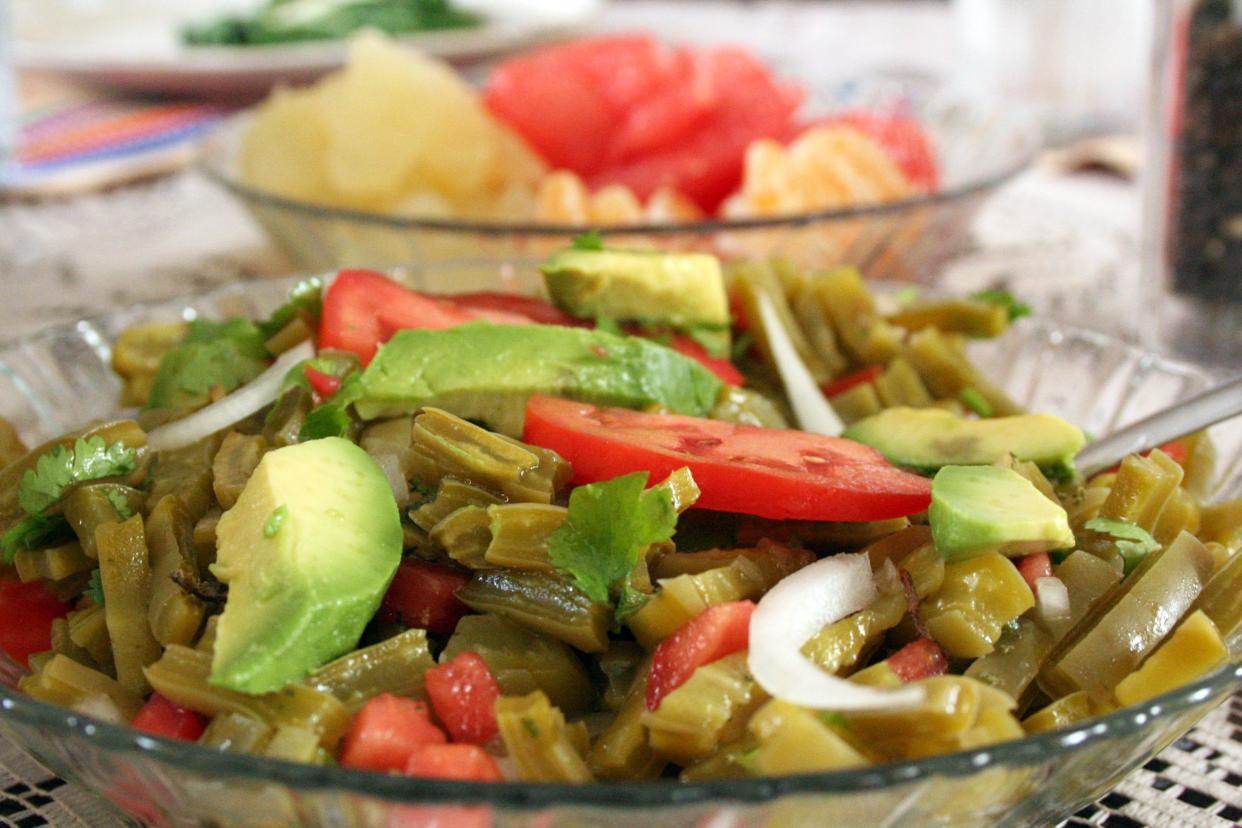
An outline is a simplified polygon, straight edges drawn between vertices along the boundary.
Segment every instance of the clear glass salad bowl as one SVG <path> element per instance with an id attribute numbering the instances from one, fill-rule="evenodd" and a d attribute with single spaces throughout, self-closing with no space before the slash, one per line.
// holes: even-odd
<path id="1" fill-rule="evenodd" d="M 884 204 L 861 205 L 779 217 L 639 225 L 599 228 L 615 244 L 706 250 L 726 258 L 783 255 L 804 268 L 824 268 L 846 263 L 858 266 L 868 278 L 931 282 L 942 264 L 967 246 L 972 218 L 986 198 L 1030 163 L 1040 143 L 1032 121 L 1015 107 L 997 108 L 962 99 L 927 81 L 914 78 L 874 78 L 841 86 L 808 105 L 808 116 L 856 110 L 901 113 L 922 123 L 936 151 L 942 187 L 935 193 Z M 331 207 L 282 197 L 250 187 L 240 176 L 238 158 L 250 116 L 243 113 L 223 122 L 203 143 L 199 164 L 208 177 L 230 190 L 300 270 L 315 271 L 362 265 L 383 266 L 415 262 L 475 263 L 484 269 L 501 262 L 538 262 L 588 227 L 539 223 L 418 218 Z"/>
<path id="2" fill-rule="evenodd" d="M 21 669 L 0 655 L 0 735 L 20 745 L 56 772 L 104 796 L 127 813 L 157 826 L 471 826 L 648 826 L 652 828 L 831 825 L 904 826 L 1047 826 L 1095 799 L 1242 686 L 1242 634 L 1231 639 L 1232 663 L 1203 679 L 1155 699 L 1060 731 L 952 755 L 842 772 L 684 784 L 671 781 L 582 785 L 447 782 L 390 776 L 326 766 L 302 766 L 156 739 L 24 697 L 14 690 Z M 1195 365 L 1171 361 L 1100 334 L 1037 319 L 1022 321 L 1000 340 L 978 344 L 976 362 L 1029 408 L 1057 412 L 1098 435 L 1206 387 L 1212 376 Z M 242 284 L 203 296 L 136 308 L 44 331 L 0 348 L 0 414 L 12 420 L 28 439 L 40 439 L 114 412 L 118 384 L 109 368 L 109 344 L 127 326 L 139 320 L 268 313 L 283 299 L 291 281 Z M 1223 496 L 1242 495 L 1242 420 L 1216 427 Z M 478 286 L 479 267 L 438 265 L 400 273 L 417 288 L 465 290 Z M 490 285 L 529 286 L 532 272 L 516 267 L 492 272 Z"/>

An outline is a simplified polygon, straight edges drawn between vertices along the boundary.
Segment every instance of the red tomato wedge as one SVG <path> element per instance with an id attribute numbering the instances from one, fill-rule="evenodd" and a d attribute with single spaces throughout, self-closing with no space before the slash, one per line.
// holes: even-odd
<path id="1" fill-rule="evenodd" d="M 205 729 L 205 722 L 198 714 L 191 710 L 176 705 L 158 693 L 154 693 L 140 710 L 130 724 L 133 728 L 156 736 L 185 741 L 197 741 Z"/>
<path id="2" fill-rule="evenodd" d="M 906 645 L 888 658 L 886 662 L 893 671 L 903 682 L 907 683 L 932 676 L 948 673 L 949 665 L 947 659 L 939 645 L 927 638 L 920 638 Z"/>
<path id="3" fill-rule="evenodd" d="M 429 296 L 406 288 L 378 272 L 365 270 L 342 270 L 324 294 L 317 347 L 348 351 L 358 355 L 364 366 L 373 358 L 378 346 L 402 329 L 443 329 L 482 319 L 498 324 L 530 324 L 533 320 L 523 314 L 495 307 L 466 308 L 440 297 Z"/>
<path id="4" fill-rule="evenodd" d="M 498 731 L 494 708 L 495 701 L 501 695 L 498 683 L 481 657 L 475 652 L 463 652 L 450 661 L 430 669 L 425 675 L 426 690 L 434 711 L 454 742 L 484 744 L 494 737 Z"/>
<path id="5" fill-rule="evenodd" d="M 30 655 L 51 650 L 51 632 L 52 622 L 67 615 L 71 607 L 58 599 L 39 581 L 24 583 L 3 580 L 0 584 L 0 649 L 24 666 L 28 666 L 28 659 Z"/>
<path id="6" fill-rule="evenodd" d="M 734 386 L 742 386 L 745 382 L 745 376 L 728 360 L 710 356 L 705 348 L 697 342 L 685 336 L 673 336 L 670 343 L 670 347 L 682 354 L 695 360 L 718 377 L 724 383 Z"/>
<path id="7" fill-rule="evenodd" d="M 873 365 L 867 366 L 852 373 L 839 378 L 823 385 L 821 389 L 825 396 L 831 398 L 862 384 L 874 381 L 883 373 L 883 366 Z"/>
<path id="8" fill-rule="evenodd" d="M 935 191 L 939 182 L 938 168 L 930 142 L 921 124 L 910 117 L 893 113 L 857 111 L 844 113 L 828 119 L 829 123 L 839 123 L 851 126 L 869 137 L 881 147 L 902 170 L 910 184 L 929 193 Z"/>
<path id="9" fill-rule="evenodd" d="M 427 745 L 445 743 L 445 734 L 432 723 L 426 705 L 422 702 L 385 693 L 370 699 L 356 714 L 343 740 L 340 761 L 341 766 L 381 771 L 403 771 L 416 751 Z"/>
<path id="10" fill-rule="evenodd" d="M 1036 588 L 1036 581 L 1042 577 L 1051 577 L 1053 573 L 1052 560 L 1046 552 L 1023 556 L 1018 562 L 1018 570 L 1034 594 Z"/>
<path id="11" fill-rule="evenodd" d="M 657 646 L 653 654 L 646 690 L 646 705 L 648 710 L 656 710 L 664 696 L 684 684 L 699 667 L 748 647 L 750 620 L 756 606 L 754 602 L 746 600 L 710 607 L 685 624 Z"/>
<path id="12" fill-rule="evenodd" d="M 413 754 L 404 770 L 405 774 L 411 776 L 468 781 L 501 781 L 503 777 L 494 759 L 475 744 L 436 744 L 424 746 Z"/>
<path id="13" fill-rule="evenodd" d="M 695 507 L 774 518 L 843 521 L 870 521 L 906 516 L 926 510 L 930 502 L 930 481 L 891 466 L 876 450 L 848 440 L 794 431 L 753 427 L 685 416 L 648 414 L 534 395 L 527 404 L 523 441 L 555 450 L 572 463 L 575 483 L 597 482 L 642 469 L 650 472 L 651 480 L 660 480 L 681 467 L 689 467 L 702 493 Z"/>
<path id="14" fill-rule="evenodd" d="M 407 559 L 401 563 L 381 603 L 377 616 L 383 621 L 427 630 L 434 633 L 447 634 L 452 633 L 457 621 L 470 610 L 456 598 L 456 592 L 468 582 L 469 576 L 459 571 L 443 566 L 414 559 Z"/>
<path id="15" fill-rule="evenodd" d="M 493 318 L 502 316 L 512 320 L 520 319 L 524 322 L 532 322 L 542 324 L 589 327 L 594 323 L 588 320 L 580 320 L 570 316 L 549 302 L 533 297 L 501 292 L 474 292 L 439 295 L 437 298 L 477 315 L 491 314 Z"/>

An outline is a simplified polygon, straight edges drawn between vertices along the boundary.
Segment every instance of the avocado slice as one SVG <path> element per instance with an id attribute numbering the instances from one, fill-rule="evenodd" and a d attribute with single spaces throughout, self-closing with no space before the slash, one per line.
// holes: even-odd
<path id="1" fill-rule="evenodd" d="M 401 559 L 403 530 L 394 496 L 384 473 L 365 451 L 343 438 L 332 437 L 272 450 L 263 457 L 234 506 L 220 517 L 217 529 L 217 561 L 210 569 L 230 590 L 219 621 L 209 682 L 214 685 L 249 694 L 273 693 L 356 647 L 365 626 L 373 616 Z"/>
<path id="2" fill-rule="evenodd" d="M 587 329 L 547 325 L 499 325 L 479 321 L 443 330 L 402 330 L 383 346 L 357 382 L 355 408 L 364 420 L 404 414 L 430 404 L 467 419 L 476 419 L 509 436 L 520 436 L 526 399 L 534 393 L 564 397 L 600 405 L 636 408 L 657 404 L 683 415 L 707 416 L 722 390 L 722 382 L 695 361 L 650 340 Z"/>
<path id="3" fill-rule="evenodd" d="M 1080 429 L 1053 415 L 1025 414 L 983 419 L 968 419 L 939 408 L 893 407 L 859 421 L 845 431 L 844 436 L 877 449 L 891 462 L 929 475 L 945 465 L 984 465 L 994 463 L 1010 453 L 1018 460 L 1034 462 L 1052 481 L 1069 481 L 1075 477 L 1074 457 L 1086 442 Z"/>
<path id="4" fill-rule="evenodd" d="M 731 321 L 721 265 L 715 256 L 702 253 L 671 253 L 667 252 L 569 248 L 554 253 L 541 267 L 548 292 L 555 304 L 573 317 L 590 319 L 603 316 L 619 320 L 634 320 L 677 327 L 700 325 L 727 327 Z"/>
<path id="5" fill-rule="evenodd" d="M 1065 510 L 1036 489 L 1034 485 L 1011 469 L 993 466 L 949 466 L 939 469 L 932 483 L 932 498 L 928 516 L 936 549 L 950 563 L 995 551 L 1014 557 L 1057 549 L 1072 548 L 1075 542 Z"/>

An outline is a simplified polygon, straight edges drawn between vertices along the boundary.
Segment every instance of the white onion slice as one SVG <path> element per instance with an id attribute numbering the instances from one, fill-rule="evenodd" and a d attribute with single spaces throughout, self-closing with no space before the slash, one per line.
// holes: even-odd
<path id="1" fill-rule="evenodd" d="M 1046 576 L 1035 579 L 1035 593 L 1037 604 L 1037 611 L 1045 624 L 1050 624 L 1067 621 L 1071 615 L 1070 601 L 1066 585 L 1058 577 Z"/>
<path id="2" fill-rule="evenodd" d="M 315 355 L 314 345 L 309 341 L 305 341 L 284 353 L 267 369 L 255 379 L 226 396 L 186 417 L 159 427 L 149 433 L 147 442 L 150 448 L 158 451 L 175 449 L 192 444 L 251 415 L 275 399 L 285 376 L 294 365 Z"/>
<path id="3" fill-rule="evenodd" d="M 760 291 L 757 295 L 759 314 L 776 367 L 800 427 L 804 431 L 830 436 L 838 436 L 845 430 L 844 424 L 836 414 L 809 372 L 797 351 L 777 313 L 771 299 Z"/>
<path id="4" fill-rule="evenodd" d="M 401 468 L 399 459 L 394 453 L 385 453 L 371 456 L 383 472 L 391 487 L 398 507 L 403 507 L 410 501 L 410 490 Z"/>
<path id="5" fill-rule="evenodd" d="M 918 705 L 925 698 L 921 688 L 883 689 L 855 683 L 828 674 L 802 655 L 800 647 L 824 626 L 865 608 L 875 599 L 876 592 L 869 559 L 866 553 L 829 556 L 800 570 L 782 580 L 761 599 L 751 619 L 748 664 L 751 674 L 771 696 L 805 707 L 826 710 L 866 710 L 899 709 Z"/>

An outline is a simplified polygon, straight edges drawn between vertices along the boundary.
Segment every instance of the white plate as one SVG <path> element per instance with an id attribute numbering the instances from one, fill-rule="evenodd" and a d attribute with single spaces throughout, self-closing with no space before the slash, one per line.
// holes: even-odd
<path id="1" fill-rule="evenodd" d="M 346 55 L 343 41 L 320 41 L 273 46 L 197 47 L 182 44 L 179 29 L 188 22 L 199 22 L 224 12 L 255 7 L 256 0 L 17 0 L 13 4 L 13 60 L 18 68 L 64 72 L 97 81 L 145 91 L 214 95 L 261 94 L 277 82 L 306 82 L 343 64 Z M 591 22 L 604 6 L 605 0 L 457 0 L 458 7 L 483 13 L 487 20 L 476 28 L 427 32 L 403 36 L 401 41 L 445 59 L 460 61 L 476 60 L 578 32 Z"/>

